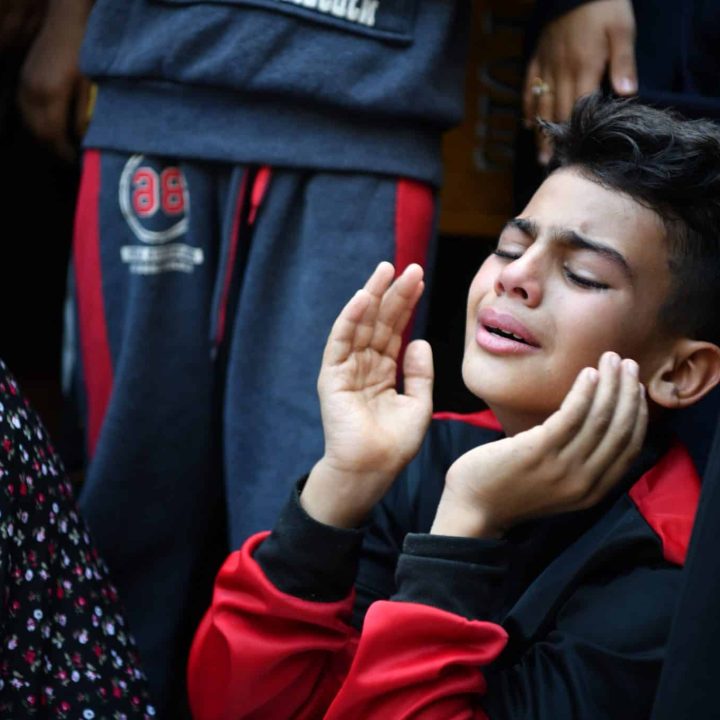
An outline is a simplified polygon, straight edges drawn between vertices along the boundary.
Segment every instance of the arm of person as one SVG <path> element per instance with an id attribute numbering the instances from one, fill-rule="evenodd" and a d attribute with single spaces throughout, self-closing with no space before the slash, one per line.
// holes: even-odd
<path id="1" fill-rule="evenodd" d="M 431 706 L 424 717 L 450 718 L 460 705 L 467 710 L 469 697 L 478 697 L 484 687 L 480 667 L 496 657 L 505 645 L 505 633 L 497 624 L 469 621 L 455 613 L 415 601 L 372 602 L 360 635 L 351 618 L 359 594 L 371 594 L 370 600 L 392 595 L 394 583 L 383 585 L 374 574 L 372 586 L 353 586 L 364 530 L 333 528 L 316 522 L 303 511 L 296 494 L 284 510 L 271 535 L 257 536 L 231 557 L 218 575 L 211 613 L 207 614 L 193 644 L 187 676 L 194 716 L 200 720 L 235 718 L 322 718 L 417 717 L 412 709 Z M 448 589 L 445 562 L 434 574 L 438 587 Z M 394 564 L 395 544 L 384 549 L 389 564 Z M 480 710 L 456 717 L 485 717 Z M 374 540 L 379 532 L 374 525 L 370 534 Z"/>
<path id="2" fill-rule="evenodd" d="M 294 497 L 275 530 L 254 556 L 258 537 L 230 557 L 218 576 L 213 603 L 195 637 L 188 670 L 191 702 L 197 718 L 252 717 L 257 707 L 258 717 L 317 717 L 318 708 L 327 706 L 338 688 L 352 652 L 354 632 L 349 622 L 353 601 L 354 571 L 340 573 L 343 581 L 330 580 L 330 592 L 316 580 L 335 576 L 334 569 L 355 567 L 362 537 L 360 527 L 397 476 L 417 452 L 428 427 L 432 410 L 432 357 L 428 343 L 417 340 L 408 346 L 403 359 L 404 394 L 396 392 L 397 373 L 404 329 L 424 288 L 422 268 L 412 264 L 393 283 L 394 269 L 389 263 L 381 263 L 363 288 L 347 303 L 330 332 L 318 381 L 326 453 L 311 471 L 299 497 Z M 314 548 L 284 573 L 281 565 L 300 548 Z M 268 579 L 257 561 L 268 569 Z M 284 689 L 280 701 L 278 680 Z M 291 577 L 286 586 L 283 575 Z"/>
<path id="3" fill-rule="evenodd" d="M 11 51 L 25 48 L 34 37 L 45 15 L 47 0 L 5 0 L 0 6 L 0 52 Z"/>
<path id="4" fill-rule="evenodd" d="M 28 51 L 22 68 L 18 90 L 18 105 L 24 121 L 33 134 L 62 158 L 71 161 L 76 158 L 78 141 L 83 135 L 88 122 L 90 110 L 91 84 L 79 71 L 79 52 L 93 0 L 48 0 L 46 13 L 38 32 Z"/>
<path id="5" fill-rule="evenodd" d="M 608 72 L 613 90 L 619 95 L 628 96 L 636 93 L 638 84 L 635 56 L 635 19 L 631 0 L 594 0 L 586 1 L 550 20 L 542 29 L 527 67 L 523 88 L 523 114 L 527 124 L 532 124 L 538 116 L 549 121 L 566 121 L 576 99 L 599 89 L 604 76 Z M 544 165 L 549 159 L 549 147 L 542 134 L 538 132 L 539 162 Z M 541 6 L 554 3 L 540 2 Z M 538 80 L 547 85 L 538 85 Z"/>
<path id="6" fill-rule="evenodd" d="M 430 535 L 407 535 L 397 571 L 398 589 L 390 602 L 377 602 L 370 607 L 351 669 L 325 718 L 375 717 L 453 719 L 489 718 L 634 717 L 627 709 L 647 706 L 651 699 L 672 605 L 676 571 L 633 573 L 628 586 L 622 572 L 607 594 L 607 579 L 574 595 L 549 639 L 531 646 L 520 662 L 505 670 L 492 667 L 486 677 L 483 667 L 498 660 L 505 645 L 504 630 L 491 621 L 501 614 L 496 606 L 508 568 L 510 550 L 502 537 L 509 528 L 526 519 L 587 508 L 599 502 L 625 473 L 640 448 L 646 429 L 647 409 L 635 364 L 608 353 L 601 360 L 599 370 L 587 369 L 579 377 L 560 410 L 540 426 L 516 436 L 485 445 L 464 454 L 451 468 Z M 626 604 L 638 603 L 657 578 L 663 601 L 632 634 L 626 621 L 597 622 Z M 620 692 L 612 694 L 615 682 L 623 689 L 636 680 L 639 687 L 633 703 Z M 577 713 L 577 708 L 602 708 L 602 712 Z M 617 668 L 607 670 L 617 659 Z"/>
<path id="7" fill-rule="evenodd" d="M 497 658 L 506 644 L 505 630 L 486 619 L 492 616 L 493 585 L 503 578 L 502 551 L 493 546 L 497 539 L 479 536 L 434 538 L 439 544 L 433 568 L 407 572 L 407 560 L 399 564 L 400 589 L 391 602 L 379 600 L 370 606 L 359 640 L 349 621 L 353 603 L 352 585 L 361 537 L 354 529 L 388 488 L 376 480 L 386 476 L 370 465 L 352 503 L 352 485 L 340 471 L 338 485 L 327 482 L 327 476 L 311 474 L 300 498 L 291 504 L 272 536 L 253 553 L 258 537 L 230 559 L 219 576 L 213 603 L 196 637 L 189 666 L 190 697 L 198 719 L 277 716 L 290 717 L 362 718 L 380 716 L 403 718 L 485 718 L 479 700 L 486 687 L 481 668 Z M 577 430 L 578 417 L 589 419 L 585 442 L 573 450 L 591 451 L 609 435 L 613 442 L 635 447 L 645 428 L 624 435 L 627 423 L 644 417 L 636 377 L 631 371 L 620 374 L 614 363 L 605 362 L 600 373 L 587 372 L 581 378 L 558 415 L 548 420 L 549 433 L 558 443 Z M 525 451 L 525 485 L 553 484 L 558 475 L 542 463 L 538 473 L 532 453 Z M 456 572 L 470 543 L 491 543 L 472 572 Z M 488 536 L 510 519 L 488 512 L 487 495 L 483 506 L 473 499 Z M 301 502 L 314 478 L 322 480 L 318 517 Z M 465 609 L 461 579 L 487 601 L 481 609 Z M 581 493 L 571 503 L 595 502 L 611 486 L 589 473 L 597 494 Z M 326 432 L 326 448 L 340 449 L 342 437 Z M 505 461 L 502 442 L 488 444 L 499 448 L 494 475 Z M 566 504 L 569 495 L 558 484 L 550 489 Z M 532 433 L 517 435 L 516 444 L 538 441 Z M 351 568 L 337 584 L 331 581 L 336 569 Z M 323 406 L 323 419 L 341 409 Z M 530 515 L 553 511 L 547 502 Z M 352 464 L 335 460 L 337 469 L 348 470 Z M 427 594 L 428 582 L 434 590 L 434 601 Z M 620 410 L 609 415 L 604 410 L 618 406 Z M 368 459 L 361 453 L 354 467 Z M 337 455 L 348 461 L 350 450 Z M 604 472 L 586 459 L 596 472 Z M 455 478 L 465 475 L 456 468 Z M 536 495 L 548 495 L 547 487 Z"/>

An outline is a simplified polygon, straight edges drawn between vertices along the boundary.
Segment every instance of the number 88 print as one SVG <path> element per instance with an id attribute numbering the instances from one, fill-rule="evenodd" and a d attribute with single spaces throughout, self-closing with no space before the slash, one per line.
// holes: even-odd
<path id="1" fill-rule="evenodd" d="M 187 233 L 187 212 L 189 205 L 186 179 L 178 166 L 172 165 L 162 166 L 160 162 L 142 155 L 133 155 L 128 160 L 121 175 L 119 185 L 119 204 L 124 217 L 136 237 L 141 241 L 152 244 L 165 243 Z"/>

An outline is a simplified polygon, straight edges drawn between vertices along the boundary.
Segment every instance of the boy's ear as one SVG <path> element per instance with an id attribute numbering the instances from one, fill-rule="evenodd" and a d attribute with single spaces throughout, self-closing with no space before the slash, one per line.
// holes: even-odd
<path id="1" fill-rule="evenodd" d="M 671 409 L 680 409 L 693 404 L 699 400 L 720 382 L 720 347 L 712 343 L 683 338 L 677 341 L 667 359 L 646 382 L 646 387 L 649 398 L 659 405 Z"/>

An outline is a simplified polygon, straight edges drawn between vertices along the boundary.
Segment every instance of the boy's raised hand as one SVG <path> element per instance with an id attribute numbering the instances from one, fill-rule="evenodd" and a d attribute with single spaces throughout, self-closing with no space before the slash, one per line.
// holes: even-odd
<path id="1" fill-rule="evenodd" d="M 341 527 L 353 527 L 360 524 L 389 488 L 396 476 L 418 451 L 431 418 L 433 374 L 432 352 L 427 341 L 415 340 L 407 346 L 403 360 L 404 394 L 396 392 L 397 365 L 402 343 L 402 336 L 424 287 L 422 267 L 412 264 L 393 282 L 394 268 L 389 262 L 379 264 L 365 286 L 352 297 L 335 321 L 325 348 L 318 384 L 325 441 L 325 454 L 312 470 L 301 496 L 301 504 L 310 516 L 326 524 Z"/>
<path id="2" fill-rule="evenodd" d="M 589 508 L 601 500 L 629 468 L 640 449 L 646 432 L 648 413 L 644 390 L 638 379 L 637 363 L 610 352 L 603 355 L 597 369 L 585 368 L 579 375 L 561 407 L 542 424 L 513 436 L 473 449 L 459 458 L 448 471 L 446 484 L 431 532 L 435 534 L 474 537 L 498 537 L 511 527 L 526 519 Z"/>

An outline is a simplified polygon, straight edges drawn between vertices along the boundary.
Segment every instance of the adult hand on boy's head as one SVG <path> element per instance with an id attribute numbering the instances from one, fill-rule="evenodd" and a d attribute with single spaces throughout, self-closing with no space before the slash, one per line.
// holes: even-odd
<path id="1" fill-rule="evenodd" d="M 624 474 L 641 448 L 647 426 L 648 413 L 644 390 L 638 379 L 638 366 L 633 360 L 621 360 L 616 353 L 605 353 L 600 360 L 599 369 L 585 368 L 579 375 L 561 407 L 542 424 L 511 437 L 473 449 L 459 458 L 448 471 L 445 488 L 432 530 L 434 534 L 480 537 L 497 537 L 513 526 L 526 519 L 589 508 L 599 502 Z"/>
<path id="2" fill-rule="evenodd" d="M 545 26 L 539 38 L 535 52 L 527 67 L 523 91 L 523 112 L 526 122 L 532 123 L 538 116 L 546 120 L 560 122 L 568 120 L 575 99 L 599 90 L 604 74 L 608 69 L 613 90 L 620 96 L 637 93 L 637 74 L 635 56 L 635 20 L 631 0 L 596 0 L 587 2 L 556 18 Z M 550 155 L 550 147 L 543 133 L 537 133 L 538 159 L 541 164 L 546 164 Z"/>
<path id="3" fill-rule="evenodd" d="M 333 326 L 325 349 L 318 385 L 325 440 L 325 455 L 312 470 L 301 496 L 301 504 L 312 517 L 329 525 L 351 527 L 359 524 L 386 492 L 396 476 L 418 451 L 431 418 L 433 374 L 432 353 L 427 341 L 414 341 L 408 345 L 404 358 L 404 395 L 396 392 L 397 366 L 402 344 L 402 336 L 424 287 L 422 267 L 412 264 L 393 283 L 394 267 L 385 261 L 379 265 L 362 290 L 358 291 L 341 312 Z"/>
<path id="4" fill-rule="evenodd" d="M 88 16 L 92 7 L 92 0 L 52 0 L 39 31 L 27 53 L 21 72 L 18 90 L 18 105 L 25 124 L 32 133 L 58 155 L 69 162 L 76 160 L 80 140 L 88 123 L 91 94 L 91 81 L 81 74 L 78 66 L 80 49 Z"/>

